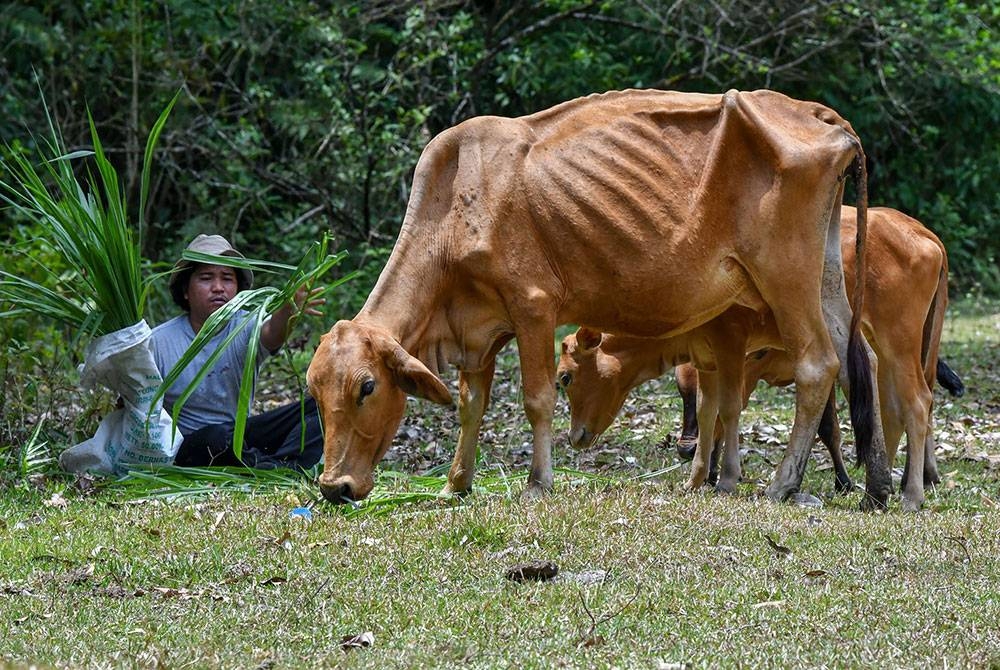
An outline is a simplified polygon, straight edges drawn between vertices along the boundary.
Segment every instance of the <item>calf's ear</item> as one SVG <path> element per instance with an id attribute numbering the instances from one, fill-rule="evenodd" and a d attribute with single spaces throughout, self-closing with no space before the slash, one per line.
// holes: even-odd
<path id="1" fill-rule="evenodd" d="M 453 405 L 453 400 L 447 387 L 437 376 L 430 372 L 424 364 L 397 344 L 390 349 L 383 352 L 383 359 L 391 372 L 395 381 L 405 393 L 444 405 Z"/>
<path id="2" fill-rule="evenodd" d="M 585 327 L 580 327 L 576 333 L 576 337 L 579 347 L 583 350 L 595 348 L 600 345 L 602 338 L 602 333 L 598 331 Z"/>

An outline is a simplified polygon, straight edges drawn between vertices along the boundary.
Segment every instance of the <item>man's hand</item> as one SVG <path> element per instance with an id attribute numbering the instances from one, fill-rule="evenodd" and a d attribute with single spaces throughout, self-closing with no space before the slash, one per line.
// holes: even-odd
<path id="1" fill-rule="evenodd" d="M 319 297 L 326 289 L 325 287 L 309 288 L 303 285 L 295 294 L 292 301 L 284 305 L 274 312 L 271 317 L 262 327 L 260 340 L 262 345 L 271 353 L 276 353 L 285 342 L 295 319 L 302 314 L 321 316 L 325 313 L 318 308 L 326 303 L 325 298 Z"/>
<path id="2" fill-rule="evenodd" d="M 321 316 L 325 313 L 318 308 L 326 303 L 326 299 L 318 296 L 322 295 L 325 291 L 326 287 L 317 287 L 311 289 L 303 285 L 295 294 L 294 299 L 297 314 L 305 314 L 313 316 Z"/>

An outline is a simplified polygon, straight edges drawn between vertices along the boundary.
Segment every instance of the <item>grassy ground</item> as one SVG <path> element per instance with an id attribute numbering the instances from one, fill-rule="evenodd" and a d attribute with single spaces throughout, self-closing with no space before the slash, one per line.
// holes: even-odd
<path id="1" fill-rule="evenodd" d="M 519 499 L 520 482 L 497 487 L 498 475 L 522 473 L 529 454 L 512 355 L 503 358 L 483 439 L 480 482 L 495 484 L 461 501 L 434 500 L 385 507 L 382 514 L 364 514 L 321 503 L 313 485 L 295 483 L 244 493 L 136 502 L 133 490 L 70 481 L 45 469 L 31 481 L 7 482 L 0 503 L 0 666 L 5 663 L 65 667 L 545 667 L 1000 667 L 1000 513 L 1000 306 L 966 304 L 954 310 L 945 335 L 944 356 L 966 381 L 967 395 L 957 400 L 936 392 L 943 484 L 929 493 L 923 514 L 902 515 L 896 498 L 886 514 L 857 513 L 860 494 L 836 497 L 826 458 L 817 448 L 804 487 L 825 501 L 822 508 L 770 504 L 756 495 L 769 479 L 790 419 L 791 391 L 761 389 L 743 421 L 745 479 L 736 497 L 680 493 L 688 468 L 677 460 L 670 436 L 677 434 L 679 404 L 671 380 L 646 384 L 626 406 L 626 414 L 592 452 L 572 453 L 557 445 L 556 463 L 601 477 L 558 474 L 556 494 L 530 504 Z M 448 461 L 454 437 L 455 417 L 415 402 L 384 467 L 418 473 Z M 548 583 L 515 583 L 504 576 L 511 566 L 535 560 L 553 561 L 560 575 Z M 422 481 L 386 478 L 395 491 L 417 490 Z M 288 516 L 291 509 L 314 501 L 311 521 Z M 367 648 L 349 639 L 367 632 L 374 637 Z M 663 469 L 659 477 L 636 480 L 636 475 Z M 557 422 L 564 431 L 568 414 L 562 406 Z"/>

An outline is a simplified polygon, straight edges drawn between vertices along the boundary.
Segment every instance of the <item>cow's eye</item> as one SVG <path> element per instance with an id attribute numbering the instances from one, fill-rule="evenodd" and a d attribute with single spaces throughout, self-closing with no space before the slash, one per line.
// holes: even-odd
<path id="1" fill-rule="evenodd" d="M 361 384 L 358 400 L 358 405 L 360 405 L 366 397 L 373 393 L 375 386 L 375 381 L 371 379 L 368 379 Z"/>
<path id="2" fill-rule="evenodd" d="M 558 380 L 561 387 L 565 389 L 569 386 L 572 380 L 572 375 L 568 372 L 564 372 L 559 376 Z"/>

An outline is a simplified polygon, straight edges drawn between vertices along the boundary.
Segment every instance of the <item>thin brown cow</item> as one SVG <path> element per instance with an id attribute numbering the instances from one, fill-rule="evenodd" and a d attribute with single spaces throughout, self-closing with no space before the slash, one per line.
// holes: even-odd
<path id="1" fill-rule="evenodd" d="M 672 336 L 700 326 L 735 305 L 770 310 L 796 366 L 796 417 L 786 457 L 767 493 L 780 500 L 797 490 L 831 384 L 839 372 L 852 375 L 852 414 L 867 450 L 870 502 L 884 505 L 891 487 L 881 440 L 871 356 L 850 311 L 843 282 L 839 222 L 845 176 L 861 175 L 859 193 L 864 194 L 863 151 L 850 125 L 829 108 L 769 91 L 735 92 L 718 95 L 632 90 L 585 97 L 521 118 L 478 117 L 443 132 L 427 145 L 417 166 L 408 208 L 393 252 L 369 298 L 354 319 L 337 322 L 322 339 L 308 370 L 309 389 L 319 405 L 325 428 L 325 464 L 319 487 L 328 500 L 361 499 L 372 490 L 374 468 L 387 450 L 402 418 L 406 393 L 448 404 L 451 395 L 438 376 L 448 364 L 459 368 L 460 435 L 446 490 L 459 493 L 471 488 L 479 431 L 491 388 L 496 353 L 511 339 L 517 338 L 526 413 L 534 434 L 529 493 L 551 488 L 551 423 L 556 398 L 552 344 L 556 325 L 583 322 L 605 331 L 644 336 Z M 862 251 L 865 233 L 861 224 L 857 238 Z"/>

